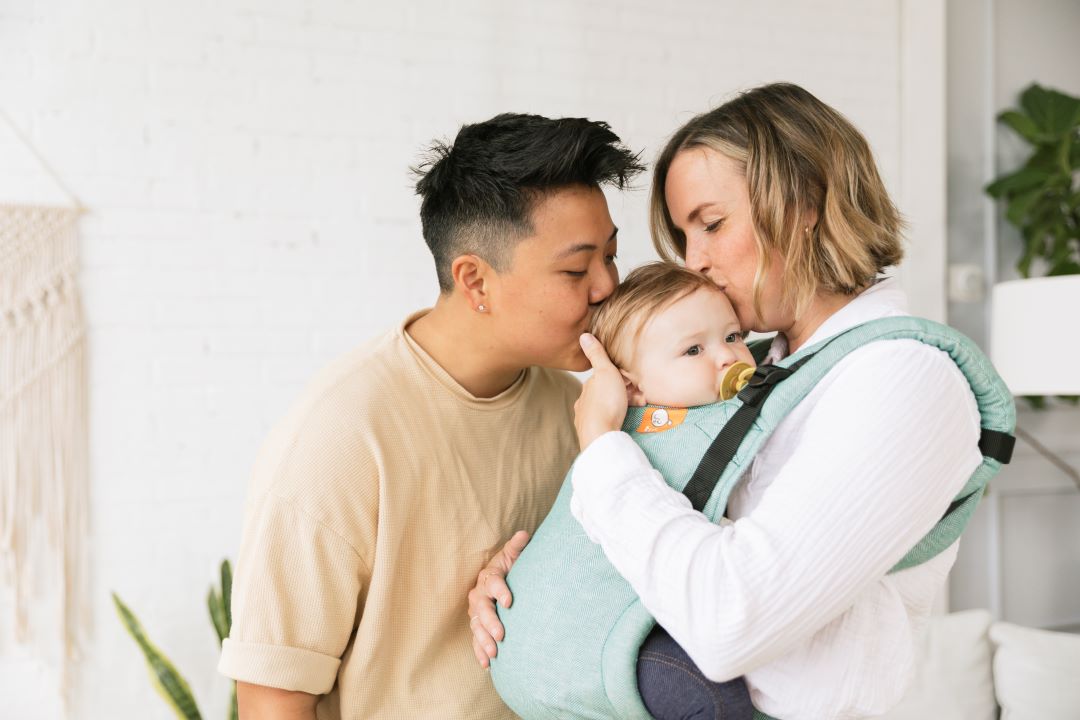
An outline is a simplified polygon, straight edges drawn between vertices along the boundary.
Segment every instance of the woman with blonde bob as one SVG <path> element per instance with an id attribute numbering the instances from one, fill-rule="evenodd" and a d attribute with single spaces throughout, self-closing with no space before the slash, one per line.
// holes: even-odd
<path id="1" fill-rule="evenodd" d="M 956 557 L 956 544 L 921 565 L 889 574 L 889 570 L 935 525 L 981 461 L 979 412 L 969 382 L 946 353 L 914 340 L 885 340 L 861 346 L 839 361 L 777 426 L 731 494 L 727 515 L 734 523 L 713 524 L 664 481 L 620 427 L 628 406 L 624 380 L 596 338 L 585 334 L 581 343 L 595 370 L 577 404 L 576 426 L 582 450 L 573 472 L 575 515 L 649 611 L 711 681 L 744 676 L 756 709 L 782 720 L 871 717 L 884 713 L 900 701 L 913 668 L 915 641 Z M 651 214 L 654 243 L 662 256 L 705 274 L 725 291 L 744 330 L 776 333 L 768 358 L 774 361 L 872 319 L 907 315 L 904 295 L 896 281 L 881 274 L 902 259 L 900 215 L 888 197 L 865 139 L 843 116 L 797 85 L 777 84 L 755 88 L 684 124 L 670 139 L 655 167 Z M 493 657 L 502 634 L 492 601 L 510 599 L 503 579 L 514 553 L 502 553 L 483 571 L 469 602 L 478 656 Z"/>

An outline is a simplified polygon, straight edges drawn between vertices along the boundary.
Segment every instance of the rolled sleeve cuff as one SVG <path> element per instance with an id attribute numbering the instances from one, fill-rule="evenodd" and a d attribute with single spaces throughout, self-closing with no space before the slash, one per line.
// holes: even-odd
<path id="1" fill-rule="evenodd" d="M 243 642 L 228 637 L 223 643 L 218 669 L 221 674 L 238 681 L 291 691 L 300 691 L 315 695 L 324 695 L 333 688 L 341 662 L 339 658 L 304 649 L 285 646 Z"/>

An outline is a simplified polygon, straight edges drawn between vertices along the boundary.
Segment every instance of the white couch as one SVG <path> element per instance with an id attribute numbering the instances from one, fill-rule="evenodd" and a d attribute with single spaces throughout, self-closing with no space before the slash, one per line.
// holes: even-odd
<path id="1" fill-rule="evenodd" d="M 1080 636 L 1034 629 L 1006 623 L 993 623 L 989 611 L 969 610 L 932 619 L 921 648 L 922 659 L 911 688 L 901 705 L 885 716 L 885 720 L 994 720 L 1000 716 L 1001 720 L 1080 720 Z"/>

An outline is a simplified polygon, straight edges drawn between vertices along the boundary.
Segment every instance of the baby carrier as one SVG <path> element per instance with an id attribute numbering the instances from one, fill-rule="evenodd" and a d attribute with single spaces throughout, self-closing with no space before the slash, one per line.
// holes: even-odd
<path id="1" fill-rule="evenodd" d="M 569 473 L 550 512 L 506 578 L 515 599 L 510 609 L 497 608 L 507 632 L 490 667 L 495 687 L 510 707 L 525 720 L 580 718 L 650 719 L 637 690 L 636 667 L 639 647 L 656 623 L 626 581 L 611 567 L 599 545 L 592 543 L 569 510 L 572 487 Z M 1016 415 L 1011 395 L 983 353 L 966 337 L 946 326 L 915 317 L 872 320 L 793 354 L 775 365 L 759 366 L 735 399 L 687 410 L 681 423 L 664 432 L 644 432 L 651 423 L 645 408 L 630 408 L 623 425 L 672 487 L 688 495 L 694 507 L 716 523 L 724 514 L 730 493 L 772 431 L 834 365 L 853 350 L 878 340 L 915 339 L 948 353 L 970 383 L 981 415 L 983 460 L 937 524 L 889 572 L 895 572 L 924 563 L 954 543 L 965 528 L 989 480 L 1011 456 Z M 751 348 L 760 363 L 769 342 L 762 341 Z"/>

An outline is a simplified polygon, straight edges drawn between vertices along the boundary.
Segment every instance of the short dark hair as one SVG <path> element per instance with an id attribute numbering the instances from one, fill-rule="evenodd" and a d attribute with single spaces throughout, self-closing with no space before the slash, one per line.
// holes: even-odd
<path id="1" fill-rule="evenodd" d="M 463 125 L 452 144 L 434 142 L 426 158 L 412 170 L 417 178 L 415 192 L 423 198 L 420 212 L 423 236 L 433 255 L 442 293 L 452 290 L 451 262 L 458 256 L 471 252 L 481 257 L 499 271 L 506 269 L 515 244 L 533 231 L 530 214 L 534 204 L 548 193 L 574 185 L 595 186 L 607 184 L 623 189 L 644 167 L 638 155 L 625 148 L 606 123 L 580 118 L 551 119 L 537 115 L 505 113 L 480 123 Z"/>

